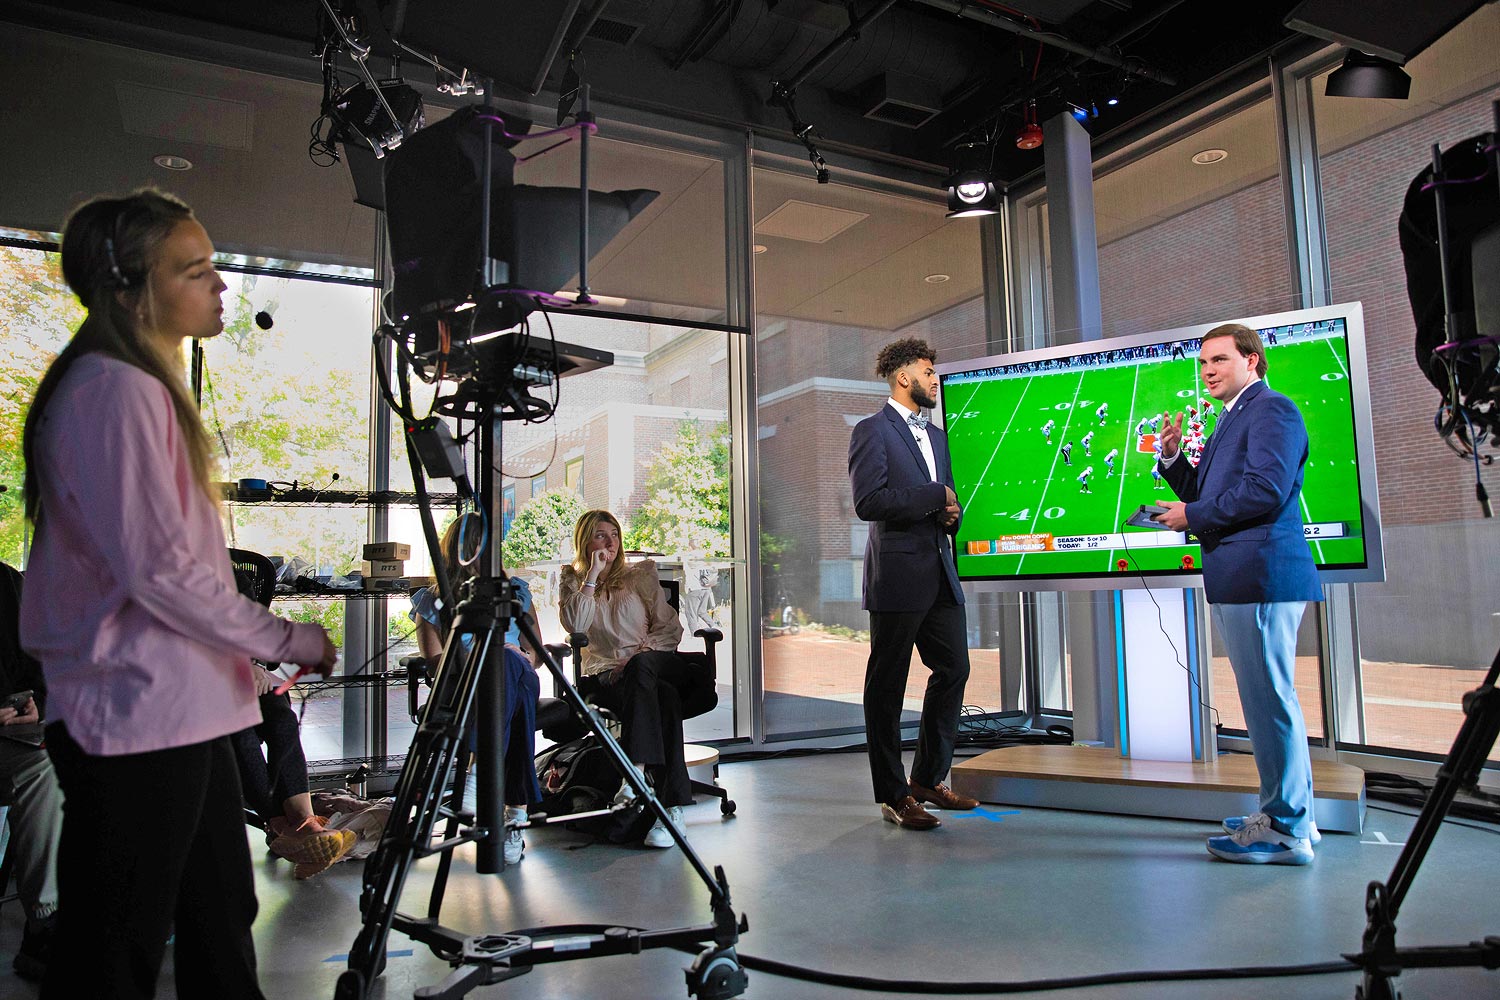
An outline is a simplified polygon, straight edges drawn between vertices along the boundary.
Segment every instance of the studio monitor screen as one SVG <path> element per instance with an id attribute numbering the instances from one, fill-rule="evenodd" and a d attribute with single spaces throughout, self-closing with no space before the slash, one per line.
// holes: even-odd
<path id="1" fill-rule="evenodd" d="M 1297 403 L 1309 432 L 1309 454 L 1302 491 L 1303 530 L 1325 583 L 1384 579 L 1361 308 L 1357 303 L 1247 318 L 1228 317 L 1211 324 L 941 365 L 941 406 L 963 518 L 955 544 L 960 578 L 999 590 L 1121 589 L 1150 585 L 1199 585 L 1202 552 L 1190 534 L 1126 525 L 1138 507 L 1176 499 L 1165 481 L 1154 477 L 1162 413 L 1184 413 L 1184 432 L 1206 441 L 1223 410 L 1198 378 L 1200 337 L 1222 322 L 1240 322 L 1259 331 L 1266 346 L 1267 384 Z"/>

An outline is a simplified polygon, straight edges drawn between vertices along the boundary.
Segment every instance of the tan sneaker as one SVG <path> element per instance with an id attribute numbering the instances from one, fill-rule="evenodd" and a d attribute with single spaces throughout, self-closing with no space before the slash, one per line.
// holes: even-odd
<path id="1" fill-rule="evenodd" d="M 319 817 L 311 817 L 299 828 L 281 833 L 270 845 L 271 851 L 297 865 L 296 878 L 304 879 L 325 870 L 349 852 L 359 838 L 353 830 L 326 830 Z"/>

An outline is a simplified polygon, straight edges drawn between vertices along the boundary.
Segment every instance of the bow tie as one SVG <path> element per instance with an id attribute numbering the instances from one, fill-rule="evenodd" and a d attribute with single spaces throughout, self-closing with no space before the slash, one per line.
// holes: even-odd
<path id="1" fill-rule="evenodd" d="M 909 414 L 906 419 L 908 424 L 912 427 L 925 430 L 929 422 L 929 419 L 926 415 L 919 413 Z"/>

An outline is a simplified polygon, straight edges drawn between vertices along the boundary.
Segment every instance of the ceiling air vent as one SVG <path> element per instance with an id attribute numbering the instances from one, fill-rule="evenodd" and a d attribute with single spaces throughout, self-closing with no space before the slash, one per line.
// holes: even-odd
<path id="1" fill-rule="evenodd" d="M 875 76 L 860 91 L 864 117 L 909 129 L 915 129 L 925 124 L 942 110 L 940 88 L 933 82 L 904 74 L 888 71 Z"/>
<path id="2" fill-rule="evenodd" d="M 587 37 L 621 46 L 628 46 L 642 29 L 642 25 L 601 16 L 596 20 L 587 33 Z"/>

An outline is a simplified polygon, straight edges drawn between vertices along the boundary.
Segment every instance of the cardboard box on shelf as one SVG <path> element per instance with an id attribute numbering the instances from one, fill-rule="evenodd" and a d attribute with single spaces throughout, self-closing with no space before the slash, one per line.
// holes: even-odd
<path id="1" fill-rule="evenodd" d="M 366 543 L 363 547 L 362 558 L 366 560 L 405 560 L 411 557 L 411 546 L 407 543 L 384 541 L 385 542 Z"/>
<path id="2" fill-rule="evenodd" d="M 366 578 L 394 578 L 404 576 L 404 560 L 396 559 L 387 560 L 383 559 L 364 560 L 361 564 L 361 573 Z"/>

